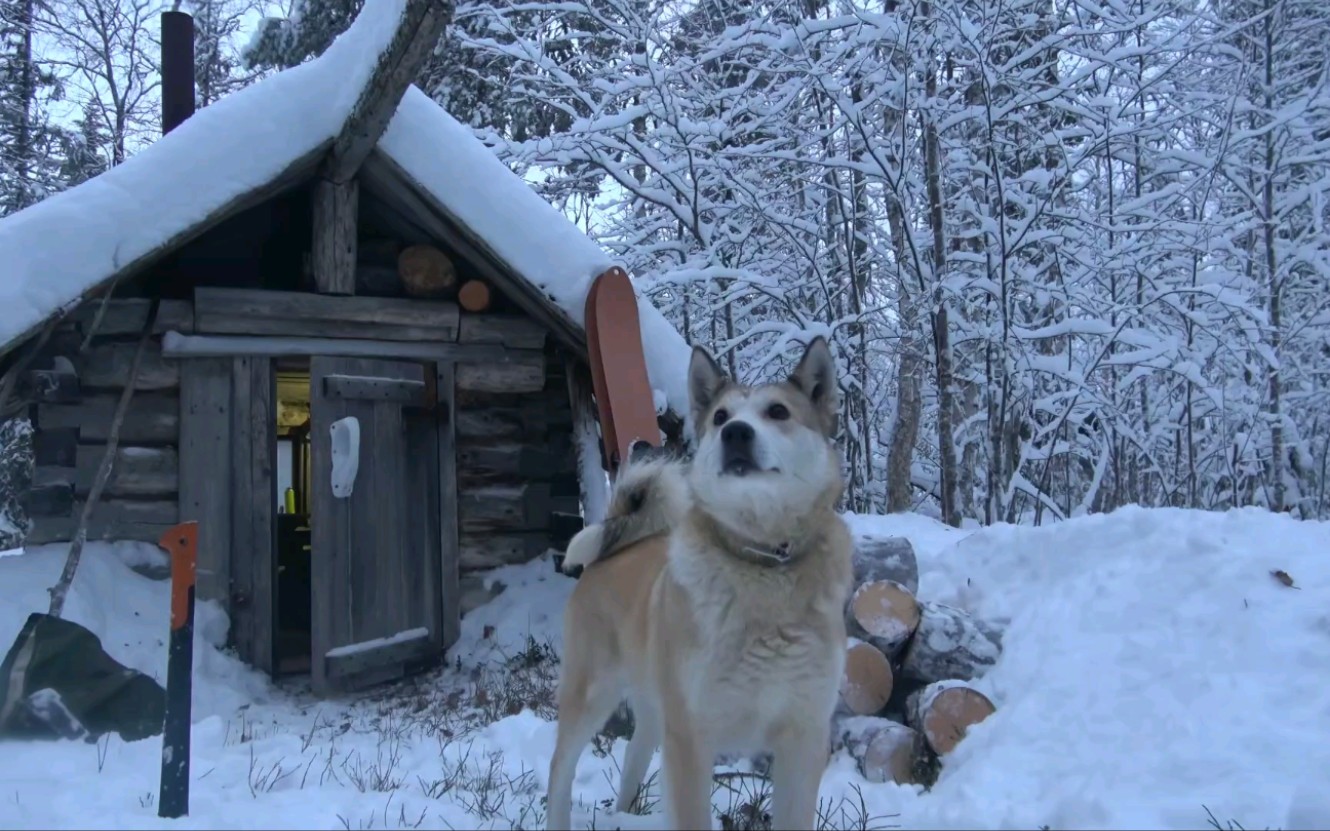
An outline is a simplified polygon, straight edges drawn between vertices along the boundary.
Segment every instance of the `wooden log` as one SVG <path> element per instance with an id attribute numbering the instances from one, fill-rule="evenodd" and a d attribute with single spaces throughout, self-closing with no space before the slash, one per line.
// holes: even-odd
<path id="1" fill-rule="evenodd" d="M 890 580 L 900 584 L 912 594 L 917 595 L 919 580 L 917 560 L 911 543 L 904 537 L 873 537 L 861 536 L 856 538 L 853 559 L 854 581 L 855 585 L 873 581 Z"/>
<path id="2" fill-rule="evenodd" d="M 63 364 L 60 368 L 29 370 L 23 373 L 19 380 L 17 392 L 25 400 L 30 402 L 65 403 L 77 403 L 82 397 L 82 386 L 80 379 L 71 362 L 62 357 L 59 362 Z"/>
<path id="3" fill-rule="evenodd" d="M 174 447 L 120 447 L 117 452 L 105 492 L 107 496 L 126 496 L 137 497 L 174 495 L 178 487 L 178 456 Z M 71 483 L 77 496 L 85 496 L 89 493 L 104 451 L 104 445 L 78 445 L 74 466 L 38 465 L 34 468 L 33 485 L 42 485 L 61 482 Z"/>
<path id="4" fill-rule="evenodd" d="M 33 432 L 33 453 L 35 466 L 44 466 L 73 468 L 77 463 L 79 429 L 75 427 L 43 427 Z"/>
<path id="5" fill-rule="evenodd" d="M 547 338 L 547 330 L 525 315 L 510 314 L 466 314 L 460 316 L 459 343 L 495 343 L 514 348 L 525 349 L 543 349 Z"/>
<path id="6" fill-rule="evenodd" d="M 456 417 L 456 428 L 459 444 L 465 442 L 493 442 L 517 439 L 544 439 L 547 430 L 567 428 L 571 422 L 571 415 L 567 410 L 551 409 L 538 399 L 532 399 L 517 406 L 505 407 L 473 408 L 459 407 Z"/>
<path id="7" fill-rule="evenodd" d="M 940 769 L 937 757 L 920 732 L 906 725 L 884 718 L 868 716 L 855 716 L 838 720 L 833 740 L 836 747 L 844 749 L 856 762 L 862 776 L 871 783 L 919 784 L 929 788 L 935 783 Z"/>
<path id="8" fill-rule="evenodd" d="M 82 387 L 91 390 L 120 390 L 126 386 L 137 343 L 120 341 L 95 343 L 83 354 L 75 358 L 75 363 Z M 135 387 L 135 391 L 158 391 L 176 388 L 179 384 L 179 366 L 177 362 L 164 359 L 160 340 L 150 340 L 145 348 Z"/>
<path id="9" fill-rule="evenodd" d="M 178 505 L 174 499 L 143 500 L 113 499 L 102 498 L 91 508 L 91 515 L 108 524 L 155 524 L 169 526 L 178 522 Z M 75 516 L 84 510 L 86 499 L 76 499 L 73 507 Z"/>
<path id="10" fill-rule="evenodd" d="M 1000 633 L 959 608 L 924 600 L 920 605 L 920 622 L 900 657 L 900 674 L 906 678 L 927 684 L 946 679 L 971 680 L 978 677 L 997 662 L 1001 650 Z"/>
<path id="11" fill-rule="evenodd" d="M 427 244 L 416 244 L 404 248 L 399 254 L 397 260 L 397 271 L 406 294 L 418 298 L 437 298 L 450 297 L 456 292 L 457 278 L 455 266 L 450 257 L 438 248 Z"/>
<path id="12" fill-rule="evenodd" d="M 458 301 L 460 306 L 468 312 L 477 313 L 483 312 L 491 307 L 493 299 L 491 289 L 484 281 L 473 279 L 465 282 L 458 291 Z"/>
<path id="13" fill-rule="evenodd" d="M 135 396 L 121 427 L 120 439 L 128 444 L 174 444 L 177 440 L 179 420 L 179 399 L 175 394 L 146 393 Z M 77 428 L 80 442 L 104 442 L 108 440 L 109 429 L 117 404 L 117 396 L 106 394 L 87 396 L 80 404 L 38 404 L 37 428 L 43 432 L 53 428 Z"/>
<path id="14" fill-rule="evenodd" d="M 31 517 L 57 517 L 70 516 L 74 510 L 75 498 L 73 483 L 69 481 L 50 481 L 39 484 L 35 483 L 20 495 L 19 501 L 25 513 Z"/>
<path id="15" fill-rule="evenodd" d="M 911 695 L 906 705 L 907 723 L 924 736 L 929 746 L 941 757 L 951 752 L 964 737 L 970 727 L 982 721 L 995 712 L 995 707 L 985 695 L 957 680 L 943 680 L 927 685 Z"/>
<path id="16" fill-rule="evenodd" d="M 913 595 L 901 584 L 890 580 L 877 580 L 865 583 L 856 588 L 846 606 L 846 619 L 847 631 L 850 636 L 871 644 L 887 656 L 894 660 L 918 627 L 921 615 L 919 605 Z"/>
<path id="17" fill-rule="evenodd" d="M 199 334 L 226 334 L 408 341 L 453 342 L 457 340 L 459 311 L 454 303 L 393 297 L 346 297 L 282 291 L 201 287 L 195 290 L 196 329 Z"/>
<path id="18" fill-rule="evenodd" d="M 117 518 L 106 519 L 95 515 L 89 521 L 86 531 L 88 540 L 101 541 L 112 541 L 129 540 L 156 543 L 164 533 L 176 523 L 164 524 L 141 523 Z M 67 543 L 73 540 L 78 531 L 79 521 L 77 516 L 61 517 L 34 517 L 29 531 L 24 540 L 25 547 L 60 542 Z"/>
<path id="19" fill-rule="evenodd" d="M 361 261 L 356 268 L 356 295 L 361 296 L 399 296 L 405 293 L 401 278 L 395 265 L 386 265 L 368 264 Z"/>
<path id="20" fill-rule="evenodd" d="M 893 681 L 893 673 L 887 657 L 879 650 L 870 644 L 861 641 L 853 644 L 847 649 L 846 660 L 840 688 L 840 704 L 844 710 L 855 715 L 871 715 L 880 712 L 886 705 L 891 696 Z"/>
<path id="21" fill-rule="evenodd" d="M 100 336 L 139 335 L 146 320 L 151 300 L 146 298 L 112 298 L 106 304 L 100 320 L 96 319 L 103 302 L 100 298 L 86 301 L 70 314 L 70 320 L 83 337 L 93 331 L 93 323 L 96 322 L 95 335 Z M 162 299 L 160 303 L 157 317 L 154 322 L 153 333 L 160 334 L 172 330 L 189 333 L 194 329 L 193 305 L 188 300 Z"/>
<path id="22" fill-rule="evenodd" d="M 532 482 L 516 486 L 499 486 L 460 491 L 458 513 L 461 533 L 505 532 L 527 530 L 546 530 L 549 526 L 551 512 L 576 510 L 576 499 L 551 497 L 549 483 Z"/>
<path id="23" fill-rule="evenodd" d="M 316 179 L 312 191 L 312 223 L 311 264 L 316 290 L 325 295 L 354 295 L 358 240 L 357 227 L 359 204 L 359 184 L 357 179 L 349 177 L 341 182 L 322 178 Z"/>
<path id="24" fill-rule="evenodd" d="M 547 446 L 516 442 L 491 445 L 460 445 L 457 450 L 458 475 L 470 481 L 504 480 L 551 480 L 560 473 L 573 469 L 572 448 L 567 441 L 553 436 Z"/>
<path id="25" fill-rule="evenodd" d="M 546 360 L 543 352 L 530 350 L 519 352 L 514 351 L 507 362 L 482 364 L 476 363 L 460 363 L 457 368 L 456 381 L 458 389 L 479 392 L 537 392 L 543 389 L 546 383 Z"/>
<path id="26" fill-rule="evenodd" d="M 525 563 L 544 553 L 550 546 L 549 535 L 546 531 L 503 533 L 464 533 L 459 535 L 460 557 L 460 569 L 465 572 L 489 569 L 501 566 Z"/>

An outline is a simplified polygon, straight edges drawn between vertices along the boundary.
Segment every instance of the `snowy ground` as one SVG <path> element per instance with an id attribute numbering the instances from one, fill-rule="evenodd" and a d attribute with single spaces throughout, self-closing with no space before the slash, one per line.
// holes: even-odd
<path id="1" fill-rule="evenodd" d="M 856 531 L 909 536 L 921 555 L 921 596 L 963 606 L 1006 625 L 1003 659 L 978 685 L 998 705 L 998 713 L 973 731 L 951 757 L 933 791 L 862 782 L 847 757 L 834 759 L 823 780 L 824 826 L 834 828 L 1205 828 L 1212 815 L 1221 828 L 1330 828 L 1330 740 L 1330 524 L 1301 523 L 1254 509 L 1227 513 L 1127 509 L 1040 529 L 1009 527 L 956 531 L 921 517 L 851 517 Z M 398 828 L 542 828 L 544 777 L 553 742 L 552 703 L 558 616 L 572 583 L 540 561 L 495 573 L 509 588 L 464 622 L 463 639 L 448 670 L 358 702 L 314 702 L 295 690 L 277 690 L 214 648 L 225 624 L 215 606 L 200 607 L 191 816 L 169 824 L 156 817 L 159 740 L 0 744 L 0 828 Z M 167 585 L 138 576 L 125 565 L 152 555 L 140 546 L 91 546 L 68 605 L 69 615 L 101 634 L 109 653 L 139 669 L 164 677 Z M 41 608 L 63 552 L 49 549 L 0 558 L 0 644 L 7 648 L 29 610 Z M 621 738 L 583 753 L 577 784 L 583 828 L 658 828 L 661 815 L 616 817 L 606 812 L 625 744 Z M 739 771 L 717 779 L 717 812 L 732 813 L 761 789 L 760 781 Z M 1286 571 L 1298 588 L 1286 587 L 1270 571 Z"/>

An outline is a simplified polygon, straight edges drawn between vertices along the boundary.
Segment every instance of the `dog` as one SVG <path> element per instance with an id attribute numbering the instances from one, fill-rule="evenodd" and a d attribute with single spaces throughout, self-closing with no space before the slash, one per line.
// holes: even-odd
<path id="1" fill-rule="evenodd" d="M 813 829 L 819 788 L 830 750 L 830 726 L 845 660 L 846 631 L 842 612 L 852 586 L 852 538 L 836 507 L 845 485 L 834 443 L 840 397 L 835 362 L 824 338 L 812 339 L 788 380 L 754 386 L 738 384 L 724 374 L 706 349 L 694 348 L 688 371 L 689 404 L 696 440 L 692 459 L 650 458 L 626 464 L 614 487 L 607 521 L 582 531 L 569 545 L 563 568 L 584 567 L 563 615 L 564 653 L 559 684 L 557 737 L 548 777 L 547 828 L 570 829 L 573 776 L 581 751 L 625 699 L 636 720 L 621 774 L 616 811 L 631 809 L 655 750 L 661 747 L 667 824 L 678 829 L 712 828 L 712 775 L 716 754 L 771 754 L 773 828 Z"/>

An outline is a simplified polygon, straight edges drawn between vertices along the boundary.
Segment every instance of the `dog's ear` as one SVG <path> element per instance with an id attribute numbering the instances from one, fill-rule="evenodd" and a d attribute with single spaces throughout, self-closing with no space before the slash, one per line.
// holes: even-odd
<path id="1" fill-rule="evenodd" d="M 805 393 L 813 405 L 825 434 L 830 437 L 836 433 L 840 401 L 835 362 L 826 340 L 820 334 L 808 344 L 800 360 L 789 379 L 790 383 Z"/>
<path id="2" fill-rule="evenodd" d="M 699 437 L 702 431 L 702 419 L 729 382 L 720 367 L 703 347 L 695 345 L 690 361 L 688 373 L 688 385 L 694 428 Z"/>

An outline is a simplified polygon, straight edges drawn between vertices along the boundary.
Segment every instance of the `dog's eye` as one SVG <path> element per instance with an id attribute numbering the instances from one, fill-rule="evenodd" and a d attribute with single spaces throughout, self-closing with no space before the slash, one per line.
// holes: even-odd
<path id="1" fill-rule="evenodd" d="M 773 403 L 767 409 L 767 413 L 768 418 L 779 421 L 785 420 L 790 417 L 790 413 L 785 405 L 778 403 Z"/>
<path id="2" fill-rule="evenodd" d="M 713 415 L 713 425 L 720 426 L 724 424 L 728 419 L 728 412 L 724 409 L 717 409 Z"/>

